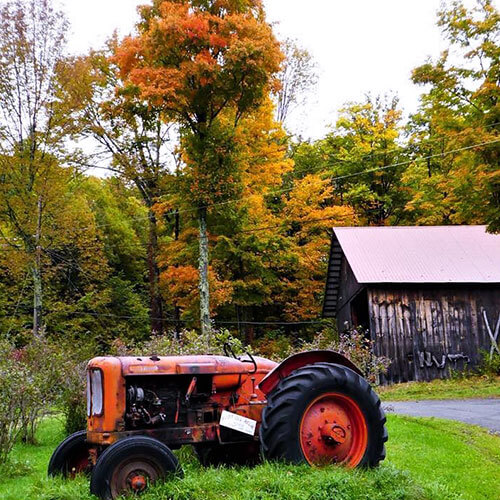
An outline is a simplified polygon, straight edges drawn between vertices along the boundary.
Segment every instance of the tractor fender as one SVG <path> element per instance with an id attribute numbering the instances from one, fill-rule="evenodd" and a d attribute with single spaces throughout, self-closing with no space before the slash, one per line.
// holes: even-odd
<path id="1" fill-rule="evenodd" d="M 347 367 L 354 371 L 363 377 L 363 375 L 359 368 L 342 354 L 333 351 L 325 350 L 317 350 L 315 351 L 307 351 L 293 355 L 285 360 L 266 375 L 259 384 L 259 388 L 266 396 L 270 393 L 282 379 L 286 377 L 299 368 L 316 363 L 321 362 L 333 363 Z"/>

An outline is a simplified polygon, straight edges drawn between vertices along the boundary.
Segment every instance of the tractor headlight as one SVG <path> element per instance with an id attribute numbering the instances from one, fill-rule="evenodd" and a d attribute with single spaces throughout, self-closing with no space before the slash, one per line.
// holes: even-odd
<path id="1" fill-rule="evenodd" d="M 87 371 L 86 378 L 87 378 L 86 389 L 87 410 L 87 416 L 90 417 L 91 415 L 91 384 L 90 373 L 91 372 Z"/>
<path id="2" fill-rule="evenodd" d="M 103 381 L 101 369 L 91 369 L 87 375 L 87 415 L 98 416 L 102 415 L 103 409 Z"/>

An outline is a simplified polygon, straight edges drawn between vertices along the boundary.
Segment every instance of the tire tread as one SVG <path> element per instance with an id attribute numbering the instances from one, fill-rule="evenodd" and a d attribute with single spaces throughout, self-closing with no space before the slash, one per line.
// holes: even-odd
<path id="1" fill-rule="evenodd" d="M 290 405 L 290 395 L 294 396 L 293 403 L 301 399 L 307 399 L 309 391 L 318 384 L 328 379 L 332 385 L 341 390 L 348 390 L 355 393 L 362 400 L 370 413 L 369 430 L 369 444 L 360 466 L 376 467 L 385 457 L 385 446 L 388 436 L 385 425 L 386 419 L 379 398 L 365 379 L 347 367 L 336 364 L 320 362 L 297 369 L 289 376 L 281 380 L 269 395 L 267 405 L 263 412 L 260 430 L 261 443 L 264 456 L 270 460 L 283 460 L 295 462 L 304 462 L 297 458 L 298 454 L 290 438 L 290 422 L 297 418 L 295 405 Z"/>

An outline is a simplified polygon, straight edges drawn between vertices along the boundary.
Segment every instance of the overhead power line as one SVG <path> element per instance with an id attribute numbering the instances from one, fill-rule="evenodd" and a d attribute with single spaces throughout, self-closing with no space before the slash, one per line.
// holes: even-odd
<path id="1" fill-rule="evenodd" d="M 360 176 L 379 171 L 382 171 L 410 164 L 416 162 L 426 161 L 430 159 L 441 157 L 442 158 L 450 155 L 480 147 L 486 146 L 500 142 L 500 139 L 497 139 L 468 146 L 423 157 L 395 163 L 340 176 L 330 178 L 331 182 Z M 234 198 L 225 201 L 208 204 L 198 208 L 192 208 L 170 211 L 165 213 L 165 215 L 173 216 L 188 213 L 198 212 L 199 208 L 207 209 L 229 205 L 242 202 L 241 198 Z M 271 191 L 265 194 L 266 197 L 271 197 L 290 192 L 297 186 Z M 109 223 L 79 229 L 82 231 L 98 228 L 106 227 L 113 224 Z M 149 216 L 131 217 L 130 220 L 149 220 Z"/>
<path id="2" fill-rule="evenodd" d="M 217 325 L 242 325 L 265 326 L 291 326 L 308 325 L 321 324 L 325 323 L 325 319 L 297 321 L 219 321 L 215 319 L 213 322 Z M 64 314 L 68 316 L 74 315 L 79 316 L 87 316 L 99 318 L 128 319 L 143 319 L 143 316 L 133 315 L 123 315 L 107 313 L 100 313 L 89 311 L 69 311 Z M 197 319 L 189 320 L 166 318 L 148 318 L 148 320 L 153 320 L 173 324 L 186 324 L 198 321 Z"/>
<path id="3" fill-rule="evenodd" d="M 443 158 L 452 154 L 456 154 L 460 152 L 466 151 L 485 146 L 499 143 L 500 139 L 496 139 L 460 148 L 402 162 L 395 163 L 353 173 L 334 177 L 329 180 L 333 181 L 342 180 L 348 178 L 352 178 L 380 171 L 384 171 L 389 169 L 420 162 L 435 158 Z M 241 202 L 241 198 L 237 198 L 207 205 L 203 207 L 207 209 Z M 294 187 L 269 192 L 264 196 L 274 196 L 292 191 Z M 78 229 L 78 231 L 83 231 L 111 226 L 112 222 L 107 224 L 96 225 Z M 196 211 L 199 210 L 196 208 L 167 212 L 167 215 L 173 215 Z M 132 217 L 128 220 L 148 220 L 150 216 L 142 216 L 140 217 Z M 267 228 L 256 228 L 246 231 L 241 231 L 241 233 L 248 232 L 254 232 L 262 230 Z"/>
<path id="4" fill-rule="evenodd" d="M 360 173 L 347 174 L 342 176 L 339 176 L 331 180 L 340 180 L 366 174 L 406 165 L 408 165 L 415 162 L 419 162 L 440 157 L 444 157 L 461 152 L 484 146 L 494 144 L 500 142 L 500 139 L 496 139 L 498 140 L 489 141 L 444 152 L 426 156 L 426 157 L 406 161 L 397 163 L 390 165 L 378 167 L 371 169 L 366 170 Z"/>

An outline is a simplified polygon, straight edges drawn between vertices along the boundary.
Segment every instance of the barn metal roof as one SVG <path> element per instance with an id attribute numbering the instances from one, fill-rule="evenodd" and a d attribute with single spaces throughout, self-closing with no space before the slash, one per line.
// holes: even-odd
<path id="1" fill-rule="evenodd" d="M 493 284 L 500 284 L 500 235 L 491 235 L 486 232 L 486 226 L 432 226 L 406 227 L 358 227 L 334 228 L 323 307 L 323 317 L 336 317 L 339 297 L 342 265 L 343 258 L 347 260 L 358 283 L 363 284 Z"/>
<path id="2" fill-rule="evenodd" d="M 398 227 L 360 227 L 334 228 L 334 234 L 359 283 L 367 284 L 373 283 L 500 283 L 500 235 L 487 234 L 485 226 L 430 226 Z"/>

